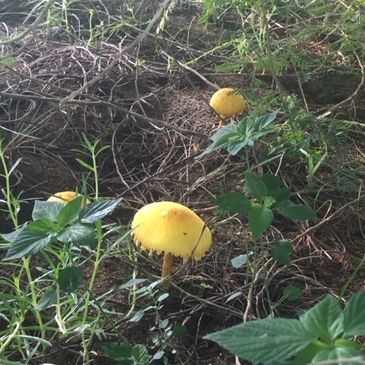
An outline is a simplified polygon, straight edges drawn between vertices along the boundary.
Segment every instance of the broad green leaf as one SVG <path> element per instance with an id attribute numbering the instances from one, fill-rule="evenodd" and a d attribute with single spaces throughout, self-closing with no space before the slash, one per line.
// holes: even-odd
<path id="1" fill-rule="evenodd" d="M 123 199 L 119 199 L 105 200 L 98 200 L 93 202 L 86 207 L 82 210 L 79 217 L 82 223 L 93 223 L 100 219 L 102 219 L 113 211 L 121 201 Z"/>
<path id="2" fill-rule="evenodd" d="M 41 218 L 45 218 L 50 220 L 53 222 L 57 222 L 57 218 L 60 212 L 64 206 L 62 203 L 54 202 L 42 201 L 36 200 L 38 201 L 35 201 L 33 210 L 32 215 L 33 220 L 36 220 Z"/>
<path id="3" fill-rule="evenodd" d="M 276 200 L 276 205 L 284 201 L 288 201 L 290 197 L 291 193 L 291 192 L 290 188 L 280 188 L 273 190 L 269 190 L 268 194 Z"/>
<path id="4" fill-rule="evenodd" d="M 315 335 L 308 333 L 303 325 L 300 321 L 294 319 L 274 318 L 265 318 L 267 319 L 257 320 L 238 325 L 206 336 L 203 338 L 212 340 L 228 350 L 234 355 L 238 356 L 253 363 L 265 363 L 270 364 L 276 361 L 283 361 L 292 357 L 299 351 L 303 349 L 315 340 Z"/>
<path id="5" fill-rule="evenodd" d="M 31 222 L 27 225 L 27 229 L 30 231 L 39 233 L 43 233 L 47 234 L 56 233 L 59 229 L 59 227 L 55 223 L 50 220 L 46 218 L 41 218 Z"/>
<path id="6" fill-rule="evenodd" d="M 100 342 L 98 345 L 105 353 L 107 356 L 114 360 L 118 361 L 131 358 L 133 355 L 133 346 L 129 344 L 125 343 L 110 342 L 104 341 L 106 342 Z"/>
<path id="7" fill-rule="evenodd" d="M 273 221 L 273 214 L 271 210 L 261 205 L 261 204 L 256 203 L 251 205 L 248 215 L 249 227 L 253 235 L 253 239 L 258 239 L 267 229 Z"/>
<path id="8" fill-rule="evenodd" d="M 60 212 L 57 218 L 57 220 L 58 224 L 62 227 L 64 227 L 68 224 L 75 222 L 78 218 L 82 204 L 83 199 L 85 199 L 84 197 L 80 196 L 75 199 L 72 200 L 66 204 L 64 206 Z"/>
<path id="9" fill-rule="evenodd" d="M 342 310 L 337 300 L 331 295 L 327 295 L 327 296 L 314 306 L 310 309 L 301 317 L 301 321 L 304 325 L 307 331 L 318 337 L 323 341 L 328 343 L 336 339 L 343 331 L 343 327 L 339 326 L 338 319 L 341 316 Z"/>
<path id="10" fill-rule="evenodd" d="M 333 348 L 328 348 L 321 350 L 313 357 L 312 362 L 315 363 L 322 362 L 320 361 L 336 360 L 363 356 L 361 349 L 350 346 L 341 346 Z M 342 361 L 338 361 L 335 365 L 352 365 L 359 364 L 358 362 Z"/>
<path id="11" fill-rule="evenodd" d="M 257 199 L 262 200 L 267 196 L 268 190 L 265 184 L 260 177 L 254 175 L 249 171 L 248 170 L 245 174 L 245 190 L 251 194 Z"/>
<path id="12" fill-rule="evenodd" d="M 314 218 L 315 214 L 311 208 L 303 204 L 295 204 L 287 201 L 281 203 L 284 203 L 279 206 L 276 206 L 277 211 L 286 218 L 294 220 L 305 220 Z"/>
<path id="13" fill-rule="evenodd" d="M 233 124 L 229 124 L 221 128 L 220 128 L 210 139 L 214 142 L 208 146 L 205 151 L 203 151 L 200 155 L 196 157 L 198 159 L 214 151 L 218 151 L 224 148 L 227 148 L 232 140 L 232 138 L 237 138 L 238 135 L 237 130 L 237 126 Z"/>
<path id="14" fill-rule="evenodd" d="M 277 240 L 273 242 L 273 243 L 271 251 L 271 257 L 278 262 L 283 265 L 288 265 L 292 262 L 291 261 L 290 255 L 293 253 L 294 249 L 291 243 L 287 240 Z"/>
<path id="15" fill-rule="evenodd" d="M 263 204 L 266 208 L 270 208 L 274 205 L 276 201 L 273 197 L 269 196 L 266 196 L 264 199 Z"/>
<path id="16" fill-rule="evenodd" d="M 79 287 L 80 287 L 83 281 L 81 269 L 79 267 L 73 266 L 69 266 L 67 267 L 59 270 L 58 275 L 58 283 L 60 287 L 60 289 L 65 291 L 68 292 L 73 292 Z"/>
<path id="17" fill-rule="evenodd" d="M 229 192 L 222 195 L 215 200 L 215 203 L 222 211 L 233 214 L 240 213 L 244 213 L 248 211 L 251 205 L 251 202 L 247 199 L 243 193 L 237 192 Z"/>
<path id="18" fill-rule="evenodd" d="M 249 145 L 249 142 L 247 141 L 234 141 L 236 142 L 229 143 L 228 147 L 227 145 L 227 150 L 232 156 L 236 156 L 240 151 L 248 145 Z"/>
<path id="19" fill-rule="evenodd" d="M 77 223 L 66 227 L 61 233 L 57 235 L 57 239 L 62 242 L 68 244 L 74 244 L 82 246 L 88 246 L 92 248 L 96 246 L 97 242 L 95 229 L 94 225 Z"/>
<path id="20" fill-rule="evenodd" d="M 32 255 L 40 251 L 44 248 L 51 242 L 52 236 L 46 233 L 33 231 L 26 227 L 19 232 L 11 243 L 8 251 L 4 259 L 5 260 L 12 260 L 21 258 L 30 255 Z"/>
<path id="21" fill-rule="evenodd" d="M 280 188 L 280 180 L 278 176 L 271 174 L 266 173 L 268 174 L 264 174 L 261 176 L 261 180 L 263 181 L 267 188 L 269 192 L 269 195 L 271 195 L 270 192 L 274 190 L 276 190 Z"/>
<path id="22" fill-rule="evenodd" d="M 293 301 L 298 299 L 302 293 L 302 290 L 299 288 L 293 285 L 288 285 L 288 286 L 284 288 L 283 293 L 285 300 L 289 301 Z"/>
<path id="23" fill-rule="evenodd" d="M 255 124 L 256 124 L 258 130 L 261 130 L 265 128 L 271 124 L 275 119 L 277 115 L 277 112 L 275 111 L 260 117 L 257 119 Z"/>
<path id="24" fill-rule="evenodd" d="M 347 336 L 365 336 L 365 291 L 361 291 L 356 293 L 351 297 L 344 310 L 344 334 Z"/>
<path id="25" fill-rule="evenodd" d="M 39 311 L 50 307 L 54 305 L 57 301 L 57 294 L 55 289 L 54 288 L 50 288 L 46 290 L 46 291 L 43 295 L 37 306 L 36 305 L 35 310 Z"/>

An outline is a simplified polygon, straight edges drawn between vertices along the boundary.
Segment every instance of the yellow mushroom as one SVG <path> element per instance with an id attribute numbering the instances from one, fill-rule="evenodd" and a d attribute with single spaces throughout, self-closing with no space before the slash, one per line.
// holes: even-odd
<path id="1" fill-rule="evenodd" d="M 204 222 L 198 215 L 188 208 L 175 202 L 164 201 L 149 204 L 138 210 L 133 219 L 132 224 L 133 234 L 135 242 L 141 245 L 142 248 L 160 253 L 164 251 L 164 258 L 161 276 L 164 277 L 170 276 L 173 262 L 173 256 L 181 256 L 185 262 L 191 257 L 197 260 L 201 259 L 209 250 L 212 242 L 212 236 L 211 232 Z"/>
<path id="2" fill-rule="evenodd" d="M 226 118 L 232 117 L 237 115 L 241 113 L 245 110 L 246 104 L 244 99 L 242 95 L 238 93 L 232 88 L 222 88 L 215 92 L 211 98 L 209 104 L 214 110 L 221 118 L 219 126 L 220 128 L 224 123 Z"/>
<path id="3" fill-rule="evenodd" d="M 61 192 L 58 192 L 54 194 L 47 199 L 47 201 L 62 203 L 62 204 L 66 204 L 71 201 L 75 199 L 80 196 L 82 196 L 78 193 L 73 191 L 65 191 Z M 85 204 L 89 204 L 91 202 L 86 198 L 83 199 L 85 200 L 83 203 L 85 202 Z"/>

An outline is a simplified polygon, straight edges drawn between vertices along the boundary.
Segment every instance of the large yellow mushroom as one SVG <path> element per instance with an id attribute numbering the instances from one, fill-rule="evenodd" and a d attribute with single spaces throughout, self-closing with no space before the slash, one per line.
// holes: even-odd
<path id="1" fill-rule="evenodd" d="M 173 263 L 173 256 L 181 256 L 185 262 L 191 257 L 197 260 L 201 259 L 209 250 L 212 242 L 212 236 L 211 232 L 204 222 L 198 215 L 188 208 L 175 202 L 164 201 L 149 204 L 138 210 L 133 219 L 132 224 L 133 234 L 135 242 L 141 245 L 142 248 L 159 253 L 164 252 L 164 258 L 161 276 L 166 277 L 170 275 Z"/>
<path id="2" fill-rule="evenodd" d="M 243 96 L 233 89 L 231 88 L 222 88 L 215 92 L 211 98 L 209 104 L 211 107 L 221 118 L 219 126 L 220 128 L 224 123 L 226 118 L 233 117 L 240 114 L 245 110 L 246 104 Z"/>
<path id="3" fill-rule="evenodd" d="M 47 199 L 47 201 L 56 202 L 64 204 L 66 204 L 71 201 L 75 199 L 80 196 L 82 196 L 78 193 L 73 191 L 65 191 L 61 192 L 58 192 L 54 194 Z M 83 201 L 83 206 L 84 204 L 88 204 L 91 202 L 86 198 L 84 198 Z"/>

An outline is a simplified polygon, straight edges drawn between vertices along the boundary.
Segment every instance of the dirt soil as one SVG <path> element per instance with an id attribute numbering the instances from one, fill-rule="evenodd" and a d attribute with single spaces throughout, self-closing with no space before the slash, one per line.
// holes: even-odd
<path id="1" fill-rule="evenodd" d="M 123 197 L 123 204 L 111 219 L 117 218 L 124 224 L 128 224 L 136 210 L 146 203 L 161 200 L 171 200 L 184 203 L 199 213 L 213 230 L 214 239 L 213 248 L 203 260 L 188 265 L 177 274 L 162 313 L 174 323 L 187 325 L 188 333 L 173 343 L 178 355 L 170 359 L 171 364 L 220 365 L 234 363 L 234 359 L 219 347 L 202 339 L 204 335 L 241 322 L 245 312 L 248 319 L 263 317 L 271 312 L 271 304 L 278 300 L 287 285 L 293 284 L 303 289 L 303 295 L 295 302 L 285 302 L 275 309 L 276 314 L 294 316 L 299 308 L 308 308 L 328 293 L 337 294 L 360 262 L 364 246 L 358 222 L 353 222 L 353 217 L 365 218 L 365 205 L 351 204 L 339 214 L 331 215 L 350 201 L 346 193 L 329 191 L 322 194 L 319 201 L 309 194 L 308 198 L 313 201 L 319 217 L 324 217 L 329 201 L 331 205 L 329 219 L 319 220 L 308 225 L 276 219 L 257 250 L 260 270 L 254 278 L 246 277 L 245 270 L 232 268 L 231 259 L 253 249 L 245 217 L 218 219 L 215 214 L 213 200 L 223 191 L 242 191 L 243 172 L 246 168 L 245 162 L 222 153 L 195 159 L 210 144 L 208 139 L 220 122 L 206 103 L 215 89 L 195 74 L 175 65 L 171 71 L 167 66 L 167 54 L 182 61 L 200 53 L 195 48 L 215 37 L 213 33 L 203 29 L 196 16 L 197 8 L 188 8 L 185 12 L 178 10 L 170 16 L 165 32 L 170 35 L 181 29 L 179 36 L 156 45 L 152 37 L 147 37 L 140 46 L 124 54 L 117 65 L 73 102 L 63 103 L 66 97 L 108 66 L 119 49 L 121 36 L 98 45 L 90 50 L 73 44 L 56 31 L 47 35 L 30 35 L 13 65 L 0 70 L 0 124 L 2 136 L 9 142 L 16 134 L 17 139 L 8 152 L 9 162 L 21 161 L 13 176 L 14 194 L 22 194 L 23 199 L 48 196 L 56 191 L 75 190 L 86 173 L 76 161 L 80 154 L 83 133 L 111 147 L 100 155 L 100 179 L 101 197 Z M 122 255 L 107 259 L 97 277 L 96 294 L 101 294 L 131 278 L 132 264 Z M 294 264 L 289 267 L 281 267 L 270 258 L 270 242 L 284 237 L 295 242 Z M 52 351 L 39 361 L 74 365 L 77 357 L 78 343 L 55 342 Z M 145 336 L 149 326 L 147 318 L 143 321 L 119 323 L 120 339 L 151 345 L 151 339 Z M 199 64 L 199 72 L 217 85 L 246 88 L 251 78 L 247 75 L 208 75 L 210 64 Z M 306 188 L 298 166 L 285 158 L 281 162 L 282 180 L 299 191 Z M 162 258 L 142 254 L 141 263 L 144 275 L 158 276 Z M 111 298 L 108 308 L 125 314 L 129 309 L 127 296 L 121 292 Z M 305 88 L 311 108 L 321 107 L 330 100 L 316 99 L 312 89 L 319 85 L 307 84 Z M 362 271 L 350 285 L 349 292 L 364 289 L 364 275 Z M 32 204 L 30 199 L 22 208 L 21 221 L 29 220 Z M 299 92 L 292 79 L 282 77 L 289 91 Z M 3 214 L 1 232 L 11 231 L 12 227 Z M 103 356 L 97 356 L 95 364 L 103 365 L 112 363 Z M 272 88 L 272 79 L 265 74 L 266 88 Z M 228 302 L 228 298 L 237 291 L 244 294 Z M 279 165 L 274 161 L 270 166 L 273 172 Z M 218 62 L 217 56 L 211 56 L 209 63 Z M 248 292 L 249 279 L 255 282 Z M 126 45 L 132 41 L 132 36 L 127 36 Z M 336 95 L 339 101 L 347 95 Z M 191 24 L 188 29 L 180 24 Z M 137 60 L 143 60 L 136 69 Z M 177 261 L 176 268 L 183 264 Z"/>

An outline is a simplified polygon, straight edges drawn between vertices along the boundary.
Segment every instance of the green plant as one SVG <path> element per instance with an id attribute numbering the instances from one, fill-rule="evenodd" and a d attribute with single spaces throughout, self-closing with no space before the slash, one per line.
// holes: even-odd
<path id="1" fill-rule="evenodd" d="M 299 220 L 306 220 L 314 217 L 314 213 L 312 209 L 305 204 L 295 204 L 290 200 L 291 192 L 290 188 L 286 188 L 280 187 L 280 180 L 277 176 L 270 174 L 265 174 L 261 176 L 254 175 L 250 170 L 245 173 L 245 191 L 251 196 L 249 200 L 244 193 L 238 192 L 228 192 L 222 195 L 215 200 L 216 204 L 221 211 L 232 214 L 238 214 L 247 213 L 248 217 L 249 227 L 255 240 L 257 239 L 265 232 L 272 222 L 274 217 L 274 211 L 288 219 Z"/>
<path id="2" fill-rule="evenodd" d="M 248 116 L 244 118 L 237 124 L 229 124 L 219 129 L 211 138 L 212 142 L 202 154 L 197 157 L 199 158 L 214 151 L 219 151 L 225 148 L 232 155 L 236 155 L 246 147 L 252 147 L 258 139 L 268 134 L 275 132 L 277 128 L 270 125 L 275 120 L 277 113 L 273 111 L 272 113 L 259 117 Z"/>
<path id="3" fill-rule="evenodd" d="M 270 318 L 260 319 L 245 323 L 205 336 L 204 338 L 214 341 L 229 350 L 233 354 L 253 363 L 260 363 L 264 365 L 302 365 L 335 359 L 337 364 L 348 365 L 356 363 L 344 358 L 364 358 L 361 346 L 356 340 L 356 336 L 365 336 L 365 292 L 358 292 L 351 297 L 343 310 L 342 310 L 338 301 L 331 295 L 327 296 L 297 319 L 277 318 Z"/>

